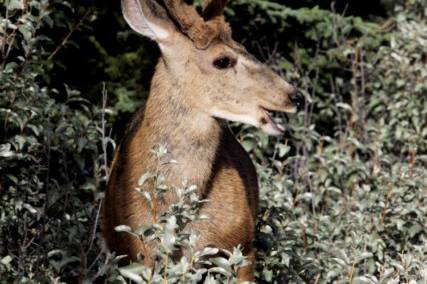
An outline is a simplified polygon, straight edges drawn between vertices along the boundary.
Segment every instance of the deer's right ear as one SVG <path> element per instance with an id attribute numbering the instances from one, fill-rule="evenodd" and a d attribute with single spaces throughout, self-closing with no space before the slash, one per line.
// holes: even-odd
<path id="1" fill-rule="evenodd" d="M 123 15 L 126 21 L 133 30 L 161 44 L 176 31 L 175 27 L 164 8 L 154 0 L 122 0 L 121 2 Z"/>

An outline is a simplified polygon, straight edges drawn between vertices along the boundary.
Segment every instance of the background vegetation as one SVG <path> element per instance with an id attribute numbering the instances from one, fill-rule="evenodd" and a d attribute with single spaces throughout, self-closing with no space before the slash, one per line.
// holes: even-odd
<path id="1" fill-rule="evenodd" d="M 427 59 L 427 4 L 425 0 L 372 0 L 369 4 L 353 1 L 306 0 L 302 1 L 232 0 L 226 11 L 237 39 L 256 55 L 302 89 L 308 101 L 305 111 L 293 116 L 277 118 L 286 121 L 287 131 L 285 137 L 273 138 L 247 126 L 233 124 L 232 129 L 256 163 L 261 187 L 261 206 L 255 246 L 258 252 L 256 277 L 258 283 L 427 283 Z M 112 152 L 132 112 L 144 103 L 158 53 L 156 45 L 131 32 L 122 19 L 118 1 L 0 0 L 0 193 L 0 283 L 7 283 L 120 283 L 124 281 L 159 283 L 165 279 L 172 283 L 191 283 L 207 270 L 194 264 L 204 262 L 203 257 L 216 251 L 194 252 L 194 258 L 176 263 L 159 262 L 154 272 L 138 265 L 117 269 L 118 258 L 103 250 L 99 224 L 99 212 Z M 180 246 L 191 247 L 195 237 L 182 234 L 179 226 L 197 216 L 197 201 L 191 188 L 183 187 L 181 203 L 172 209 L 157 226 L 140 233 L 163 241 L 158 253 L 162 261 L 170 259 L 171 250 Z M 236 248 L 228 257 L 213 259 L 206 283 L 233 282 L 235 270 L 245 262 Z"/>

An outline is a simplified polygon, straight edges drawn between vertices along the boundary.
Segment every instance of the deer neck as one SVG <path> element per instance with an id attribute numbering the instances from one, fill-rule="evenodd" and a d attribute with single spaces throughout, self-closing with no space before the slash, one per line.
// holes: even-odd
<path id="1" fill-rule="evenodd" d="M 143 127 L 146 134 L 145 147 L 153 149 L 161 145 L 167 147 L 168 153 L 162 157 L 163 163 L 173 160 L 173 163 L 165 165 L 163 169 L 166 173 L 167 181 L 170 185 L 180 186 L 184 181 L 189 185 L 196 185 L 200 191 L 204 189 L 211 176 L 212 167 L 216 156 L 223 130 L 223 122 L 219 121 L 192 105 L 188 100 L 187 92 L 192 92 L 191 87 L 186 88 L 185 85 L 180 85 L 177 80 L 169 76 L 166 65 L 160 61 L 153 79 L 150 94 L 147 102 L 144 116 Z"/>

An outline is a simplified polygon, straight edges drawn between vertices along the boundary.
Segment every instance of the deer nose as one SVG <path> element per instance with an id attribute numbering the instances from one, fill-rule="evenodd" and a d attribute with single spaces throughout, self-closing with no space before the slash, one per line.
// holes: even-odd
<path id="1" fill-rule="evenodd" d="M 296 106 L 298 111 L 302 110 L 304 108 L 305 104 L 305 98 L 303 94 L 300 91 L 296 90 L 291 94 L 290 93 L 289 98 L 292 103 Z"/>

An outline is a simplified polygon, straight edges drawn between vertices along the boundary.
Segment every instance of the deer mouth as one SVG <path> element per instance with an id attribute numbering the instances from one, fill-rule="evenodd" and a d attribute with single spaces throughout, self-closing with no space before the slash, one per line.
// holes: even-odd
<path id="1" fill-rule="evenodd" d="M 273 135 L 281 135 L 285 132 L 285 127 L 275 120 L 274 115 L 275 111 L 274 111 L 261 107 L 261 111 L 262 115 L 260 119 L 260 128 L 265 132 L 268 134 Z"/>

